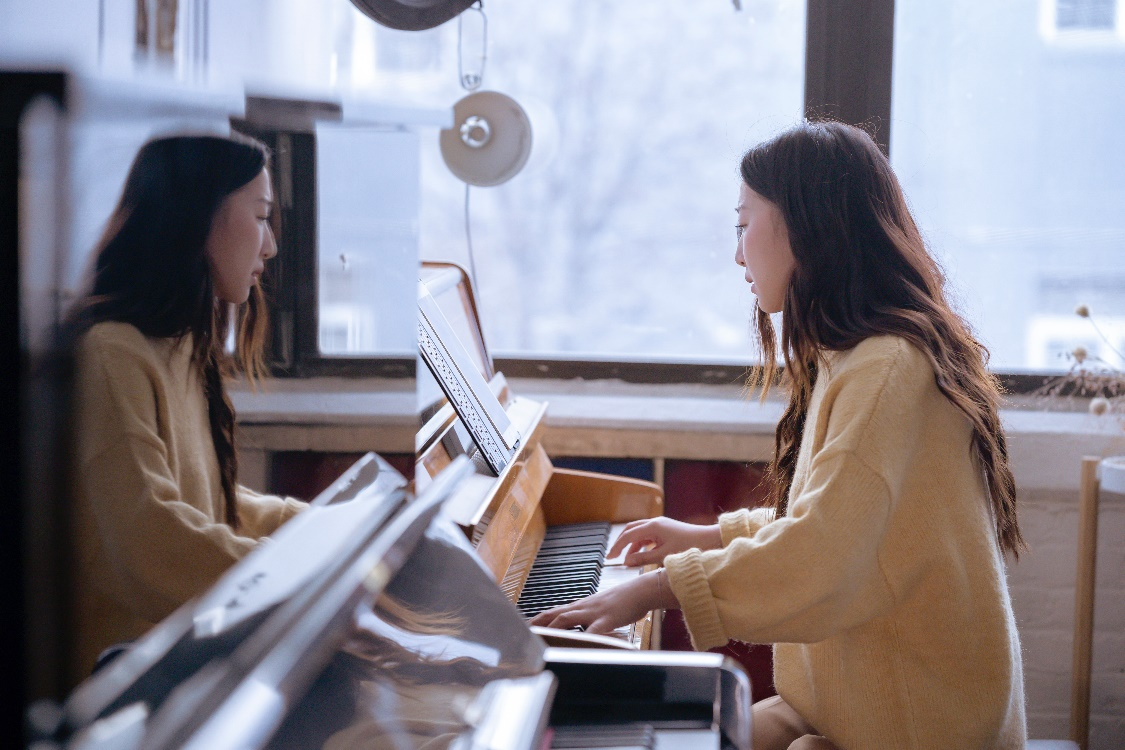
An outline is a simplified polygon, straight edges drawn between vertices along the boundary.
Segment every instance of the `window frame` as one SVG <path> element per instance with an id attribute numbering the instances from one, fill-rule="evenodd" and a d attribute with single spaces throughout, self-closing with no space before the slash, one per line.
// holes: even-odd
<path id="1" fill-rule="evenodd" d="M 284 250 L 271 263 L 263 280 L 270 322 L 269 341 L 266 358 L 271 374 L 277 377 L 370 377 L 394 379 L 416 378 L 417 358 L 323 355 L 319 347 L 319 278 L 316 122 L 343 121 L 342 106 L 337 102 L 248 96 L 245 118 L 232 120 L 232 129 L 263 141 L 272 150 L 271 165 L 277 196 L 272 225 L 279 245 Z"/>
<path id="2" fill-rule="evenodd" d="M 886 154 L 890 138 L 895 0 L 807 0 L 804 96 L 805 116 L 826 116 L 866 127 Z M 522 356 L 520 352 L 492 351 L 495 367 L 511 378 L 574 380 L 616 380 L 640 384 L 701 384 L 724 385 L 743 383 L 754 361 L 706 361 L 550 355 Z M 276 374 L 300 377 L 315 375 L 415 377 L 415 361 L 321 355 L 316 344 L 317 293 L 314 287 L 299 294 L 294 309 L 295 348 L 293 365 L 275 368 Z M 1058 372 L 1022 370 L 995 372 L 1006 392 L 1014 394 L 1034 393 Z M 294 216 L 295 224 L 305 228 L 300 246 L 315 248 L 316 222 L 314 201 L 311 215 Z M 306 260 L 295 278 L 315 278 L 315 257 Z"/>

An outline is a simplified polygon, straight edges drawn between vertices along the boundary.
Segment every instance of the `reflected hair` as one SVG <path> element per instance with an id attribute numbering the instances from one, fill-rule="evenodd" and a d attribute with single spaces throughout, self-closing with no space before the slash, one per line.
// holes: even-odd
<path id="1" fill-rule="evenodd" d="M 188 135 L 157 138 L 141 147 L 128 173 L 123 192 L 96 247 L 89 290 L 71 312 L 67 334 L 72 340 L 98 322 L 115 321 L 131 324 L 147 337 L 168 338 L 192 337 L 192 363 L 201 371 L 224 497 L 224 520 L 235 529 L 239 524 L 236 500 L 238 468 L 234 411 L 224 385 L 223 377 L 241 370 L 252 382 L 264 375 L 264 348 L 267 326 L 265 298 L 259 284 L 254 286 L 246 303 L 236 307 L 216 299 L 205 248 L 218 209 L 226 198 L 255 179 L 268 165 L 270 153 L 265 144 L 238 134 L 230 136 Z M 224 348 L 234 313 L 236 321 L 235 352 L 233 359 Z"/>
<path id="2" fill-rule="evenodd" d="M 812 392 L 824 352 L 850 349 L 868 337 L 887 334 L 902 337 L 926 355 L 935 373 L 937 387 L 968 419 L 972 427 L 971 452 L 985 479 L 995 522 L 995 534 L 1002 549 L 1017 555 L 1025 546 L 1017 521 L 1015 484 L 999 416 L 1000 386 L 987 368 L 988 352 L 946 299 L 944 274 L 927 250 L 890 163 L 866 131 L 837 121 L 805 121 L 745 153 L 739 169 L 746 186 L 781 209 L 796 262 L 782 310 L 780 344 L 789 401 L 775 433 L 775 455 L 767 475 L 773 480 L 770 501 L 778 517 L 785 515 Z M 766 395 L 777 374 L 778 340 L 770 316 L 759 309 L 754 322 L 764 364 L 750 375 L 750 387 Z"/>

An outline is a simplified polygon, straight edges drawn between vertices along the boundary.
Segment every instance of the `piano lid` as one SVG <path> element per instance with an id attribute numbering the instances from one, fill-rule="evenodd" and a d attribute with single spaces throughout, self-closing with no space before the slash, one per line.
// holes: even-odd
<path id="1" fill-rule="evenodd" d="M 462 266 L 447 262 L 425 261 L 421 265 L 420 280 L 442 311 L 457 337 L 462 343 L 484 378 L 490 381 L 495 374 L 495 368 L 484 338 L 483 328 L 471 281 Z"/>
<path id="2" fill-rule="evenodd" d="M 555 681 L 543 670 L 545 645 L 529 631 L 513 604 L 500 591 L 458 527 L 443 516 L 432 522 L 419 544 L 374 607 L 361 610 L 351 623 L 348 637 L 327 662 L 310 689 L 287 716 L 268 745 L 270 749 L 321 748 L 328 750 L 362 747 L 410 750 L 453 747 L 533 750 L 546 719 Z M 515 734 L 498 729 L 501 723 L 516 728 Z"/>
<path id="3" fill-rule="evenodd" d="M 432 483 L 424 495 L 399 510 L 364 550 L 330 580 L 317 580 L 273 610 L 225 653 L 210 654 L 158 701 L 135 696 L 70 738 L 68 748 L 91 750 L 109 741 L 114 747 L 143 750 L 178 747 L 217 749 L 238 747 L 311 748 L 392 747 L 396 750 L 458 746 L 518 750 L 535 750 L 547 715 L 555 679 L 543 670 L 544 645 L 529 630 L 483 566 L 458 527 L 437 513 L 451 487 L 461 480 L 470 463 L 462 457 Z M 515 705 L 523 706 L 513 728 L 502 717 Z"/>
<path id="4" fill-rule="evenodd" d="M 193 615 L 195 638 L 202 638 L 221 634 L 290 598 L 336 561 L 343 559 L 386 521 L 404 498 L 405 479 L 373 454 L 369 454 L 316 499 L 312 506 L 289 521 L 264 543 L 259 545 L 237 565 L 227 571 L 213 587 L 200 598 Z"/>
<path id="5" fill-rule="evenodd" d="M 64 721 L 69 731 L 76 731 L 137 701 L 155 709 L 175 685 L 186 679 L 209 660 L 230 654 L 279 604 L 347 563 L 408 498 L 405 479 L 378 455 L 369 452 L 312 502 L 312 508 L 288 522 L 272 538 L 227 571 L 212 590 L 185 604 L 154 627 L 115 660 L 77 687 L 64 704 Z M 284 567 L 295 578 L 288 580 L 274 566 Z M 197 631 L 197 619 L 203 623 Z"/>
<path id="6" fill-rule="evenodd" d="M 194 689 L 211 690 L 205 678 L 181 687 L 153 719 L 150 733 L 162 740 L 141 747 L 233 748 L 238 747 L 309 748 L 393 747 L 399 750 L 448 746 L 461 737 L 468 745 L 478 732 L 495 732 L 496 694 L 525 701 L 529 711 L 540 711 L 544 722 L 553 679 L 541 677 L 544 648 L 496 585 L 458 528 L 441 516 L 429 524 L 409 556 L 385 586 L 375 604 L 355 601 L 356 571 L 349 571 L 282 632 L 270 635 L 269 647 L 257 655 L 250 640 L 227 660 L 222 669 L 227 683 L 232 670 L 240 673 L 221 701 L 199 701 L 209 709 L 208 718 L 187 731 L 176 728 L 181 700 L 192 701 Z M 464 458 L 430 485 L 437 490 L 461 480 L 468 462 Z M 533 750 L 530 736 L 518 750 Z M 426 501 L 419 499 L 404 514 Z"/>

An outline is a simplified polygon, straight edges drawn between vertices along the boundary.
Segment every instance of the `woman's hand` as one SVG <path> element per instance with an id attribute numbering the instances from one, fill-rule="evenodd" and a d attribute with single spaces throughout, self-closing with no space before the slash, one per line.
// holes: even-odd
<path id="1" fill-rule="evenodd" d="M 723 545 L 719 525 L 696 525 L 673 520 L 665 517 L 629 522 L 607 555 L 607 559 L 615 558 L 628 546 L 629 550 L 624 559 L 625 566 L 641 566 L 652 563 L 662 563 L 665 556 L 681 552 L 693 548 L 702 550 L 717 549 Z"/>
<path id="2" fill-rule="evenodd" d="M 573 603 L 545 611 L 531 620 L 531 625 L 564 629 L 582 625 L 588 633 L 607 634 L 618 628 L 629 625 L 643 618 L 649 611 L 660 608 L 670 609 L 678 608 L 679 604 L 667 583 L 665 570 L 660 569 Z"/>

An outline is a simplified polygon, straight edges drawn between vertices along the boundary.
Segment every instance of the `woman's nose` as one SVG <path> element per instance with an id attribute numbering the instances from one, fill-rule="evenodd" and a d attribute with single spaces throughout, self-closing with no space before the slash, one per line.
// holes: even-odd
<path id="1" fill-rule="evenodd" d="M 271 226 L 267 223 L 266 228 L 266 235 L 263 239 L 262 258 L 269 259 L 277 255 L 277 246 L 273 231 Z"/>
<path id="2" fill-rule="evenodd" d="M 734 258 L 735 263 L 741 267 L 745 267 L 745 263 L 742 252 L 741 243 L 740 241 L 736 246 L 736 252 Z"/>

